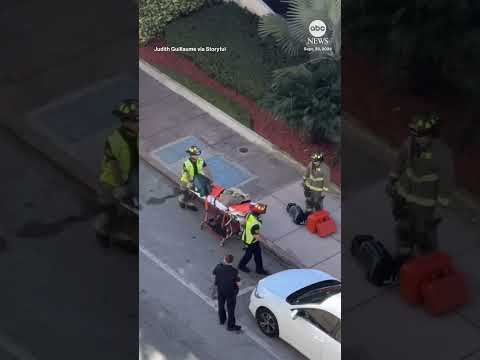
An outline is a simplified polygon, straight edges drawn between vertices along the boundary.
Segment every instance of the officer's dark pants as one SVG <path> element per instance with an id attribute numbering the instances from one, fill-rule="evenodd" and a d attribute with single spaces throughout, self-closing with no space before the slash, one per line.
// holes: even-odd
<path id="1" fill-rule="evenodd" d="M 264 270 L 263 266 L 262 253 L 260 245 L 258 241 L 250 245 L 248 245 L 244 255 L 240 261 L 238 267 L 242 268 L 246 266 L 253 256 L 256 266 L 256 271 L 259 272 L 263 272 Z"/>
<path id="2" fill-rule="evenodd" d="M 228 311 L 228 315 L 227 328 L 231 328 L 236 325 L 235 312 L 236 303 L 236 299 L 237 293 L 231 294 L 224 294 L 219 291 L 218 294 L 218 309 L 219 319 L 222 324 L 227 320 L 227 313 Z M 227 308 L 227 312 L 225 310 L 225 304 Z"/>

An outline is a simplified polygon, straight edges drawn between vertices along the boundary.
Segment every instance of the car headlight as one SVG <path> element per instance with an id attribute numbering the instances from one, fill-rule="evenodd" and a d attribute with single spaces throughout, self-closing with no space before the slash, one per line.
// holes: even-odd
<path id="1" fill-rule="evenodd" d="M 255 288 L 254 295 L 256 298 L 260 299 L 264 298 L 259 294 L 258 288 L 258 284 Z"/>

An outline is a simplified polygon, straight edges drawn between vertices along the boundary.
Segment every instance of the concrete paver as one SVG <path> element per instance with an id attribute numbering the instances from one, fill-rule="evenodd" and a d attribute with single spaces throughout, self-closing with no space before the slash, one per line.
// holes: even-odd
<path id="1" fill-rule="evenodd" d="M 275 242 L 276 245 L 288 252 L 292 253 L 302 261 L 302 267 L 311 267 L 322 261 L 327 259 L 340 252 L 340 246 L 338 242 L 331 237 L 321 238 L 314 234 L 309 233 L 303 229 L 300 229 L 285 236 Z M 338 265 L 340 269 L 340 263 Z"/>

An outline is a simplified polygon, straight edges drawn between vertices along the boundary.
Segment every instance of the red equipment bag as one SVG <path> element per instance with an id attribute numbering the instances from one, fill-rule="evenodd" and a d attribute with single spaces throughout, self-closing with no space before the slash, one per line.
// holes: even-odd
<path id="1" fill-rule="evenodd" d="M 306 225 L 308 230 L 312 233 L 317 233 L 317 223 L 328 217 L 329 217 L 329 215 L 328 211 L 322 210 L 320 210 L 309 215 L 307 219 Z"/>
<path id="2" fill-rule="evenodd" d="M 337 230 L 336 224 L 333 219 L 331 219 L 329 214 L 327 212 L 327 215 L 319 219 L 316 226 L 317 234 L 321 237 L 326 237 L 336 232 Z"/>
<path id="3" fill-rule="evenodd" d="M 469 299 L 469 294 L 463 274 L 453 271 L 448 273 L 438 274 L 440 276 L 434 279 L 429 282 L 425 282 L 421 287 L 421 291 L 424 302 L 425 309 L 432 315 L 440 315 L 451 311 L 464 304 L 468 303 Z"/>
<path id="4" fill-rule="evenodd" d="M 401 295 L 406 302 L 410 304 L 421 304 L 423 301 L 421 292 L 421 288 L 424 282 L 430 281 L 434 275 L 443 272 L 451 272 L 453 268 L 450 258 L 448 255 L 442 252 L 437 252 L 430 255 L 420 256 L 406 263 L 401 267 L 400 274 L 400 291 Z"/>

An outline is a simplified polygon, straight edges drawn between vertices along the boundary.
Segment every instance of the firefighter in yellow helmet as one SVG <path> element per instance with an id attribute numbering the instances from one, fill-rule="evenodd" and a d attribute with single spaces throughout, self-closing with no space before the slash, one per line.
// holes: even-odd
<path id="1" fill-rule="evenodd" d="M 387 188 L 388 193 L 392 196 L 393 214 L 396 221 L 397 255 L 399 261 L 404 261 L 417 253 L 424 254 L 436 250 L 437 246 L 437 226 L 441 219 L 436 214 L 438 207 L 445 207 L 449 204 L 454 185 L 454 171 L 453 156 L 450 149 L 438 137 L 439 117 L 435 114 L 425 114 L 415 116 L 409 126 L 411 135 L 403 145 L 398 155 L 390 174 L 390 179 Z"/>
<path id="2" fill-rule="evenodd" d="M 311 157 L 311 161 L 307 167 L 306 173 L 303 179 L 304 194 L 306 201 L 306 213 L 321 210 L 323 209 L 324 192 L 329 190 L 327 189 L 326 184 L 325 172 L 323 167 L 324 157 L 324 153 L 314 153 Z"/>
<path id="3" fill-rule="evenodd" d="M 201 150 L 195 145 L 188 148 L 186 151 L 189 156 L 184 162 L 182 168 L 180 179 L 180 193 L 178 200 L 180 207 L 184 208 L 186 207 L 192 210 L 197 210 L 197 208 L 193 202 L 193 198 L 191 193 L 189 190 L 193 189 L 194 185 L 193 183 L 195 175 L 199 174 L 211 179 L 211 176 L 205 160 L 201 156 Z"/>
<path id="4" fill-rule="evenodd" d="M 269 275 L 269 272 L 264 269 L 263 264 L 262 253 L 260 243 L 262 237 L 260 234 L 260 228 L 262 224 L 261 215 L 266 213 L 267 205 L 261 203 L 257 203 L 252 206 L 251 212 L 247 215 L 244 230 L 242 236 L 242 240 L 245 247 L 245 253 L 238 265 L 239 270 L 247 273 L 251 271 L 246 266 L 253 256 L 256 267 L 256 272 L 261 275 Z"/>
<path id="5" fill-rule="evenodd" d="M 120 119 L 121 124 L 119 128 L 113 131 L 106 141 L 104 147 L 104 151 L 99 180 L 100 184 L 99 189 L 99 202 L 102 209 L 101 214 L 97 217 L 95 226 L 97 234 L 105 247 L 110 246 L 110 237 L 112 230 L 113 221 L 117 213 L 117 206 L 119 202 L 136 197 L 138 200 L 138 170 L 139 166 L 138 153 L 138 143 L 139 121 L 138 101 L 135 99 L 129 99 L 121 102 L 118 107 L 111 112 Z"/>

